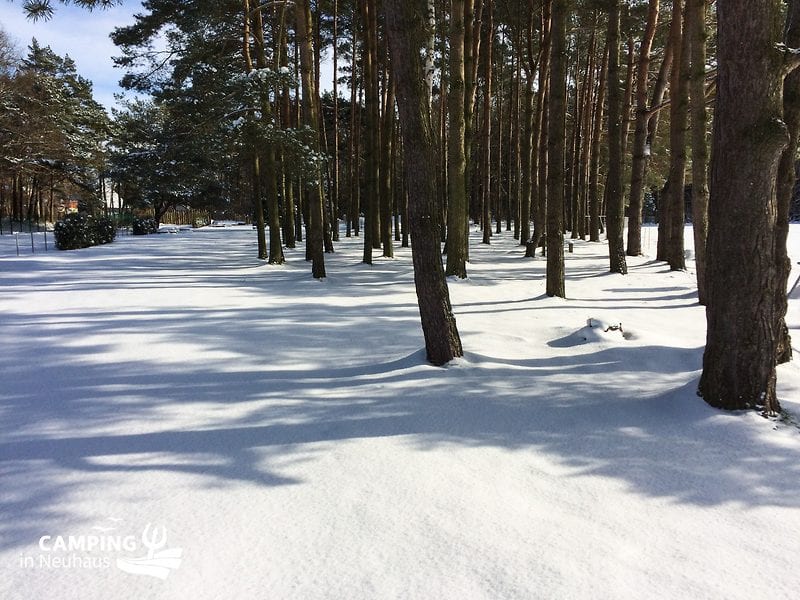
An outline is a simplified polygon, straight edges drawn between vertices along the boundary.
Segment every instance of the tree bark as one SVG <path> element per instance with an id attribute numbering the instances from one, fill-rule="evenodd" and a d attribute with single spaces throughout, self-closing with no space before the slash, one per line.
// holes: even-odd
<path id="1" fill-rule="evenodd" d="M 566 139 L 565 133 L 566 123 L 566 89 L 567 67 L 566 26 L 568 11 L 566 0 L 554 0 L 552 8 L 552 27 L 551 64 L 549 84 L 548 151 L 547 218 L 547 252 L 546 295 L 565 297 L 563 210 L 564 206 L 565 182 L 564 166 Z"/>
<path id="2" fill-rule="evenodd" d="M 591 123 L 593 111 L 592 101 L 594 92 L 597 57 L 597 33 L 596 29 L 597 13 L 595 12 L 589 48 L 589 59 L 585 79 L 583 99 L 582 117 L 579 125 L 582 132 L 581 136 L 582 140 L 578 165 L 578 184 L 579 188 L 577 226 L 577 237 L 584 240 L 587 232 L 588 175 L 590 169 L 591 141 Z"/>
<path id="3" fill-rule="evenodd" d="M 450 94 L 448 100 L 449 134 L 448 153 L 448 210 L 446 275 L 466 278 L 466 248 L 468 241 L 468 206 L 466 182 L 465 131 L 465 74 L 464 51 L 465 36 L 464 27 L 464 0 L 452 0 L 450 27 Z"/>
<path id="4" fill-rule="evenodd" d="M 339 192 L 340 186 L 339 117 L 338 67 L 338 43 L 339 23 L 338 0 L 333 0 L 333 37 L 332 42 L 333 64 L 333 135 L 334 139 L 333 146 L 333 157 L 331 190 L 332 220 L 332 229 L 333 241 L 339 241 L 340 196 Z"/>
<path id="5" fill-rule="evenodd" d="M 784 54 L 775 48 L 780 39 L 780 0 L 771 0 L 755 3 L 745 0 L 727 0 L 717 4 L 718 32 L 718 82 L 711 167 L 710 221 L 708 241 L 708 272 L 707 341 L 698 393 L 712 406 L 733 410 L 759 407 L 769 413 L 777 412 L 775 351 L 779 318 L 774 299 L 779 292 L 776 245 L 777 177 L 780 158 L 788 143 L 788 134 L 783 120 L 783 98 Z M 748 235 L 742 235 L 741 226 L 747 223 Z"/>
<path id="6" fill-rule="evenodd" d="M 485 26 L 486 37 L 483 42 L 484 79 L 483 100 L 483 121 L 482 140 L 483 152 L 481 162 L 482 185 L 481 183 L 482 211 L 481 223 L 483 233 L 482 244 L 491 244 L 491 205 L 492 201 L 491 186 L 491 150 L 492 116 L 491 112 L 492 98 L 492 85 L 493 73 L 492 64 L 494 32 L 493 9 L 493 0 L 486 0 L 485 7 L 486 17 L 488 21 Z"/>
<path id="7" fill-rule="evenodd" d="M 395 112 L 395 88 L 394 77 L 390 70 L 387 78 L 386 89 L 386 100 L 384 110 L 381 138 L 383 142 L 381 146 L 380 185 L 380 222 L 381 242 L 384 257 L 393 258 L 394 254 L 392 236 L 392 171 L 391 167 L 392 157 L 392 133 L 394 128 Z"/>
<path id="8" fill-rule="evenodd" d="M 687 34 L 690 38 L 691 56 L 690 79 L 690 104 L 692 133 L 691 137 L 692 155 L 692 217 L 695 252 L 696 274 L 699 301 L 701 305 L 707 305 L 706 262 L 706 246 L 708 230 L 708 199 L 709 195 L 707 171 L 708 167 L 707 126 L 707 115 L 705 93 L 706 34 L 705 16 L 706 12 L 706 0 L 687 0 L 686 11 Z"/>
<path id="9" fill-rule="evenodd" d="M 361 14 L 364 31 L 364 48 L 362 57 L 365 97 L 366 127 L 366 137 L 364 141 L 365 183 L 365 197 L 363 202 L 364 214 L 364 230 L 363 263 L 372 264 L 373 247 L 379 240 L 379 167 L 380 137 L 379 98 L 377 64 L 377 33 L 375 29 L 377 22 L 374 13 L 376 9 L 376 0 L 360 0 Z"/>
<path id="10" fill-rule="evenodd" d="M 636 75 L 636 105 L 634 137 L 632 150 L 631 179 L 629 199 L 629 216 L 627 246 L 626 252 L 630 256 L 637 256 L 642 254 L 641 238 L 642 226 L 642 217 L 645 174 L 650 153 L 647 144 L 647 126 L 649 118 L 647 102 L 648 98 L 648 79 L 652 45 L 655 35 L 659 12 L 659 0 L 650 0 L 646 25 L 640 49 Z"/>
<path id="11" fill-rule="evenodd" d="M 258 258 L 264 260 L 268 257 L 263 206 L 263 201 L 261 193 L 261 169 L 259 156 L 254 138 L 251 142 L 252 160 L 252 193 L 255 216 L 255 222 L 257 233 L 257 246 Z M 242 50 L 247 74 L 254 69 L 250 47 L 251 40 L 250 7 L 250 0 L 243 0 L 243 9 L 244 15 L 242 35 Z M 249 118 L 253 119 L 253 111 L 249 111 Z"/>
<path id="12" fill-rule="evenodd" d="M 546 223 L 548 160 L 548 147 L 547 142 L 548 120 L 549 88 L 548 82 L 550 71 L 550 52 L 552 37 L 552 0 L 545 0 L 542 10 L 541 33 L 541 53 L 542 57 L 539 68 L 537 98 L 537 107 L 533 132 L 532 162 L 531 166 L 532 188 L 531 197 L 535 204 L 534 211 L 534 230 L 530 240 L 526 241 L 526 257 L 535 257 L 536 249 L 544 238 L 546 227 Z"/>
<path id="13" fill-rule="evenodd" d="M 309 0 L 297 0 L 295 4 L 296 32 L 298 39 L 301 66 L 302 100 L 303 117 L 306 125 L 315 130 L 319 121 L 317 99 L 312 77 L 313 73 L 313 49 L 311 45 L 311 14 Z M 318 280 L 326 276 L 323 250 L 324 238 L 323 225 L 324 213 L 323 191 L 321 183 L 321 172 L 317 172 L 317 181 L 309 188 L 308 202 L 309 219 L 307 223 L 308 227 L 306 238 L 307 256 L 312 260 L 312 276 Z M 318 136 L 314 136 L 314 143 L 317 147 L 319 143 Z"/>
<path id="14" fill-rule="evenodd" d="M 607 215 L 607 235 L 609 254 L 610 272 L 614 273 L 627 274 L 623 234 L 624 224 L 624 201 L 622 185 L 622 166 L 623 156 L 622 149 L 621 98 L 619 61 L 620 49 L 620 0 L 609 0 L 608 35 L 609 54 L 608 67 L 608 131 L 609 159 Z"/>
<path id="15" fill-rule="evenodd" d="M 477 77 L 481 47 L 481 26 L 483 10 L 483 0 L 464 0 L 465 8 L 465 46 L 464 50 L 465 64 L 465 157 L 466 164 L 465 175 L 465 184 L 467 193 L 468 211 L 468 217 L 470 212 L 469 204 L 474 196 L 474 187 L 471 175 L 473 171 L 473 145 L 474 121 L 477 87 Z M 466 260 L 469 261 L 469 243 L 466 247 Z"/>
<path id="16" fill-rule="evenodd" d="M 350 159 L 349 173 L 350 177 L 350 192 L 348 202 L 348 212 L 346 234 L 348 238 L 354 234 L 358 237 L 360 230 L 360 156 L 361 117 L 360 102 L 360 80 L 358 76 L 356 55 L 359 7 L 353 2 L 351 29 L 350 65 L 351 69 L 350 94 L 351 115 L 349 149 Z"/>
<path id="17" fill-rule="evenodd" d="M 442 365 L 463 354 L 461 343 L 451 305 L 440 250 L 440 235 L 437 215 L 436 162 L 434 137 L 420 52 L 425 44 L 425 0 L 384 0 L 383 6 L 390 49 L 397 82 L 397 97 L 404 147 L 413 148 L 413 152 L 406 151 L 404 169 L 410 197 L 409 207 L 415 283 L 428 361 L 436 365 Z"/>
<path id="18" fill-rule="evenodd" d="M 532 181 L 536 176 L 532 166 L 534 130 L 534 102 L 533 77 L 532 73 L 528 73 L 526 78 L 522 111 L 523 117 L 521 127 L 522 131 L 520 152 L 521 156 L 520 164 L 521 174 L 520 207 L 519 212 L 520 244 L 525 245 L 529 242 L 531 234 L 530 221 L 531 215 Z"/>
<path id="19" fill-rule="evenodd" d="M 779 167 L 776 226 L 776 265 L 778 276 L 775 299 L 777 318 L 776 362 L 782 364 L 792 360 L 792 352 L 791 339 L 785 319 L 788 303 L 786 291 L 791 270 L 791 261 L 787 253 L 787 240 L 788 236 L 791 204 L 796 181 L 796 158 L 800 141 L 800 71 L 794 70 L 784 79 L 783 100 L 784 120 L 787 126 L 790 137 L 789 143 L 782 155 Z M 800 48 L 800 0 L 790 0 L 785 30 L 785 45 L 790 48 Z"/>
<path id="20" fill-rule="evenodd" d="M 670 35 L 674 56 L 670 81 L 670 152 L 669 195 L 667 199 L 665 221 L 659 228 L 659 236 L 665 236 L 665 258 L 672 270 L 685 270 L 684 241 L 685 207 L 685 175 L 687 159 L 686 148 L 686 137 L 688 113 L 689 35 L 684 30 L 684 0 L 673 0 L 672 21 Z"/>
<path id="21" fill-rule="evenodd" d="M 607 42 L 604 52 L 604 58 L 600 67 L 599 81 L 595 106 L 595 113 L 593 117 L 593 128 L 589 175 L 589 237 L 592 242 L 600 242 L 600 210 L 601 200 L 599 186 L 600 147 L 603 115 L 603 108 L 606 89 L 608 58 L 609 54 Z"/>
<path id="22" fill-rule="evenodd" d="M 283 264 L 285 260 L 282 247 L 281 237 L 280 210 L 278 202 L 278 174 L 275 148 L 271 145 L 267 145 L 263 151 L 264 161 L 263 175 L 266 181 L 267 191 L 266 206 L 269 219 L 269 245 L 268 264 Z M 253 11 L 253 37 L 255 41 L 256 55 L 256 66 L 260 69 L 268 68 L 267 56 L 264 41 L 264 28 L 261 8 Z M 265 92 L 261 92 L 261 120 L 271 121 L 273 113 L 270 100 Z M 280 65 L 272 65 L 277 69 Z"/>

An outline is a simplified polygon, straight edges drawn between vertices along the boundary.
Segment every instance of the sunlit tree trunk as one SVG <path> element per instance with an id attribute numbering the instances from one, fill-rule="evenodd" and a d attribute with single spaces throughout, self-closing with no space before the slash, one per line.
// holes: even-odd
<path id="1" fill-rule="evenodd" d="M 624 201 L 622 185 L 622 168 L 623 156 L 622 149 L 621 98 L 619 61 L 620 29 L 620 0 L 610 0 L 608 19 L 608 44 L 609 48 L 608 71 L 608 128 L 609 162 L 607 201 L 607 236 L 609 251 L 610 272 L 614 273 L 627 274 L 627 266 L 625 256 L 623 232 L 624 222 Z"/>
<path id="2" fill-rule="evenodd" d="M 493 0 L 485 0 L 485 6 L 484 10 L 487 21 L 484 27 L 486 37 L 483 42 L 484 79 L 483 98 L 483 122 L 482 139 L 483 151 L 481 161 L 482 186 L 481 184 L 482 210 L 481 224 L 483 232 L 482 242 L 489 245 L 491 241 L 491 204 L 492 200 L 491 189 L 491 150 L 492 118 L 491 110 L 492 102 L 492 87 L 493 71 L 492 64 L 494 32 L 493 11 Z"/>
<path id="3" fill-rule="evenodd" d="M 317 91 L 314 87 L 313 78 L 313 49 L 311 43 L 311 14 L 309 0 L 297 0 L 295 4 L 296 30 L 299 48 L 301 67 L 302 97 L 302 111 L 306 126 L 315 129 L 319 121 L 317 99 Z M 307 222 L 306 242 L 308 250 L 307 254 L 312 262 L 312 276 L 318 279 L 326 277 L 323 248 L 324 240 L 323 224 L 324 214 L 323 190 L 321 182 L 321 173 L 318 168 L 316 182 L 309 188 L 308 201 L 309 218 Z M 318 137 L 314 136 L 314 144 L 318 147 Z"/>
<path id="4" fill-rule="evenodd" d="M 333 37 L 332 41 L 333 85 L 333 157 L 331 191 L 332 217 L 332 231 L 333 241 L 339 241 L 340 191 L 340 162 L 339 151 L 340 147 L 339 118 L 338 73 L 338 60 L 339 56 L 338 49 L 339 23 L 338 0 L 333 0 Z"/>
<path id="5" fill-rule="evenodd" d="M 601 203 L 599 177 L 600 149 L 602 126 L 604 113 L 603 109 L 607 84 L 608 44 L 606 44 L 603 61 L 600 70 L 598 88 L 596 96 L 593 123 L 592 143 L 590 159 L 589 176 L 589 196 L 588 200 L 589 212 L 589 241 L 600 242 L 600 209 Z"/>
<path id="6" fill-rule="evenodd" d="M 526 241 L 526 257 L 534 257 L 538 246 L 543 241 L 546 228 L 546 215 L 548 187 L 547 183 L 548 167 L 548 146 L 547 142 L 548 122 L 549 87 L 548 81 L 550 76 L 552 27 L 552 0 L 545 0 L 542 7 L 541 34 L 541 58 L 538 77 L 537 106 L 533 134 L 532 163 L 531 167 L 532 175 L 532 202 L 535 201 L 533 234 L 530 239 Z"/>
<path id="7" fill-rule="evenodd" d="M 708 152 L 706 131 L 707 127 L 707 115 L 705 93 L 706 27 L 705 20 L 706 0 L 687 0 L 686 9 L 687 34 L 690 38 L 691 55 L 690 78 L 691 141 L 692 155 L 692 216 L 697 284 L 700 304 L 707 305 L 706 262 L 706 245 L 708 229 Z"/>
<path id="8" fill-rule="evenodd" d="M 578 204 L 577 237 L 584 240 L 588 229 L 587 224 L 589 188 L 589 179 L 592 138 L 592 129 L 593 101 L 597 66 L 597 45 L 596 16 L 595 12 L 595 26 L 593 26 L 589 48 L 590 57 L 587 67 L 583 103 L 581 128 L 582 132 L 582 141 L 579 162 L 578 173 L 579 191 Z"/>
<path id="9" fill-rule="evenodd" d="M 465 62 L 465 143 L 465 181 L 469 215 L 469 202 L 473 199 L 474 193 L 471 175 L 473 168 L 474 119 L 477 90 L 477 77 L 481 47 L 481 31 L 483 8 L 483 0 L 464 0 L 465 8 L 465 46 L 464 50 Z M 466 260 L 469 261 L 469 243 L 466 247 Z"/>
<path id="10" fill-rule="evenodd" d="M 268 258 L 262 194 L 261 196 L 261 167 L 259 154 L 254 138 L 251 142 L 252 160 L 252 192 L 255 215 L 255 222 L 257 233 L 257 247 L 259 260 Z M 247 74 L 253 70 L 253 62 L 250 48 L 251 40 L 251 28 L 250 17 L 251 9 L 249 0 L 243 0 L 243 10 L 244 14 L 242 34 L 242 50 Z M 255 118 L 251 113 L 250 118 Z M 254 123 L 251 129 L 255 129 Z"/>
<path id="11" fill-rule="evenodd" d="M 708 273 L 707 340 L 698 393 L 712 406 L 728 409 L 762 408 L 765 412 L 774 413 L 780 409 L 776 395 L 776 343 L 778 339 L 779 312 L 774 299 L 778 293 L 786 294 L 776 268 L 777 198 L 776 184 L 780 159 L 790 140 L 783 120 L 783 80 L 790 57 L 775 47 L 781 39 L 780 24 L 781 2 L 777 0 L 754 2 L 743 0 L 727 0 L 717 4 L 718 81 L 712 151 L 708 251 Z M 743 223 L 747 228 L 747 235 L 742 234 Z"/>
<path id="12" fill-rule="evenodd" d="M 670 148 L 669 195 L 665 198 L 666 204 L 665 224 L 659 227 L 659 236 L 665 235 L 665 257 L 672 270 L 685 270 L 684 241 L 685 207 L 685 175 L 687 159 L 686 146 L 686 134 L 689 110 L 688 105 L 689 37 L 684 30 L 683 0 L 674 0 L 670 35 L 674 56 L 670 81 Z"/>
<path id="13" fill-rule="evenodd" d="M 282 221 L 283 229 L 283 241 L 287 248 L 296 248 L 296 209 L 293 177 L 287 176 L 283 156 L 276 157 L 280 171 L 280 184 L 283 191 L 282 193 L 284 210 L 284 217 Z M 278 38 L 276 42 L 278 63 L 282 67 L 288 68 L 287 23 L 287 5 L 282 5 L 279 10 Z M 291 101 L 289 88 L 287 84 L 280 90 L 277 112 L 280 119 L 280 125 L 283 129 L 292 127 L 291 118 Z"/>
<path id="14" fill-rule="evenodd" d="M 268 262 L 272 264 L 281 264 L 285 263 L 281 240 L 281 229 L 278 199 L 278 174 L 275 148 L 269 144 L 263 149 L 264 163 L 264 171 L 263 175 L 266 182 L 267 197 L 266 206 L 269 219 L 269 233 L 270 231 Z M 262 9 L 253 10 L 253 36 L 255 41 L 256 57 L 256 64 L 259 69 L 265 69 L 269 68 L 264 40 L 264 28 L 262 14 Z M 273 113 L 270 100 L 265 92 L 261 92 L 261 118 L 265 120 L 272 120 Z M 272 65 L 276 70 L 279 65 Z"/>
<path id="15" fill-rule="evenodd" d="M 346 234 L 349 238 L 354 234 L 358 237 L 360 230 L 360 140 L 361 136 L 360 81 L 356 57 L 359 8 L 354 2 L 352 17 L 351 46 L 350 52 L 351 60 L 351 70 L 350 97 L 351 115 L 349 149 L 350 163 L 350 195 L 348 205 L 348 220 Z"/>
<path id="16" fill-rule="evenodd" d="M 464 46 L 465 42 L 464 21 L 464 0 L 452 0 L 450 24 L 450 53 L 449 57 L 450 77 L 450 93 L 448 99 L 449 138 L 448 147 L 448 214 L 446 275 L 464 278 L 468 275 L 466 269 L 468 234 L 468 205 L 466 181 L 465 132 L 465 117 Z"/>
<path id="17" fill-rule="evenodd" d="M 395 88 L 394 75 L 390 72 L 387 78 L 387 88 L 382 127 L 382 135 L 380 177 L 380 238 L 384 257 L 392 258 L 394 254 L 392 236 L 392 171 L 391 167 L 392 151 L 392 140 L 394 127 L 395 105 Z"/>
<path id="18" fill-rule="evenodd" d="M 629 200 L 629 215 L 627 245 L 626 253 L 630 256 L 637 256 L 642 254 L 641 236 L 645 173 L 649 156 L 649 150 L 647 146 L 647 126 L 649 118 L 648 107 L 648 80 L 652 46 L 655 35 L 659 12 L 659 0 L 649 0 L 648 14 L 644 33 L 640 47 L 636 75 L 636 103 L 634 136 L 632 150 L 631 177 Z"/>
<path id="19" fill-rule="evenodd" d="M 564 161 L 565 155 L 567 53 L 566 26 L 568 11 L 566 0 L 554 0 L 552 7 L 552 27 L 551 62 L 549 84 L 548 138 L 547 231 L 547 259 L 546 292 L 548 296 L 565 297 L 563 212 L 565 187 Z"/>
<path id="20" fill-rule="evenodd" d="M 366 136 L 364 142 L 365 197 L 363 202 L 364 216 L 364 228 L 363 263 L 372 264 L 373 247 L 379 240 L 379 175 L 380 123 L 379 112 L 380 98 L 378 86 L 377 45 L 376 21 L 374 14 L 376 7 L 375 0 L 360 0 L 362 22 L 364 33 L 364 49 L 362 57 L 366 120 Z"/>
<path id="21" fill-rule="evenodd" d="M 463 354 L 461 343 L 451 305 L 440 250 L 440 237 L 437 213 L 436 164 L 434 136 L 420 53 L 425 41 L 424 0 L 384 0 L 386 26 L 397 83 L 397 97 L 404 147 L 415 151 L 405 153 L 405 178 L 409 189 L 412 245 L 415 283 L 428 360 L 435 365 L 442 365 Z"/>

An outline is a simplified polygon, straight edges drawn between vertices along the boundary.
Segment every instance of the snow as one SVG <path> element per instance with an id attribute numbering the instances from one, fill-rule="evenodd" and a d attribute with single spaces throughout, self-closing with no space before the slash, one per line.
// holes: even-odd
<path id="1" fill-rule="evenodd" d="M 0 598 L 99 598 L 794 598 L 800 583 L 800 367 L 797 362 L 779 367 L 779 395 L 788 415 L 782 420 L 713 410 L 695 395 L 705 335 L 704 309 L 697 304 L 693 270 L 674 273 L 648 256 L 629 260 L 629 276 L 607 275 L 606 245 L 579 241 L 567 259 L 567 300 L 544 297 L 544 259 L 526 260 L 507 232 L 485 247 L 474 237 L 468 280 L 449 282 L 466 356 L 441 369 L 425 364 L 408 249 L 396 248 L 397 259 L 360 265 L 361 239 L 341 239 L 335 255 L 326 255 L 328 279 L 313 281 L 301 248 L 286 251 L 288 264 L 271 268 L 256 259 L 253 228 L 233 225 L 158 236 L 125 236 L 110 245 L 77 251 L 0 254 L 0 331 Z M 800 353 L 800 297 L 790 299 L 788 321 Z M 792 225 L 790 249 L 794 264 L 800 256 L 800 226 Z M 70 535 L 76 545 L 97 537 L 94 551 L 67 550 Z M 652 252 L 656 234 L 647 227 L 644 240 Z"/>

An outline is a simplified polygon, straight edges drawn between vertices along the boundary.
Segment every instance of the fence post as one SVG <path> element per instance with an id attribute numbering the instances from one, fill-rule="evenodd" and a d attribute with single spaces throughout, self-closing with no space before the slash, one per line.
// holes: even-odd
<path id="1" fill-rule="evenodd" d="M 30 232 L 31 242 L 31 246 L 32 254 L 35 254 L 34 235 L 32 229 Z"/>
<path id="2" fill-rule="evenodd" d="M 20 253 L 19 248 L 19 238 L 18 240 L 19 235 L 18 232 L 15 236 L 16 249 L 16 253 L 19 258 Z"/>

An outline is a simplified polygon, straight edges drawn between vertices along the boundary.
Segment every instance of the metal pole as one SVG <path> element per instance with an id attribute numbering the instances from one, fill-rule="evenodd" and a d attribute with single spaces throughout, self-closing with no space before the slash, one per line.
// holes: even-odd
<path id="1" fill-rule="evenodd" d="M 31 244 L 32 254 L 35 254 L 34 235 L 32 229 L 30 233 L 31 240 Z"/>
<path id="2" fill-rule="evenodd" d="M 15 236 L 16 250 L 17 257 L 18 256 L 20 255 L 19 246 L 19 241 L 18 237 L 19 235 L 18 232 Z"/>

